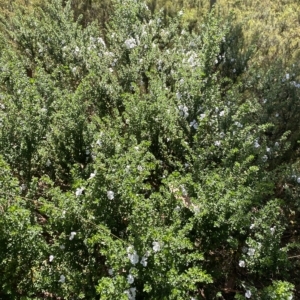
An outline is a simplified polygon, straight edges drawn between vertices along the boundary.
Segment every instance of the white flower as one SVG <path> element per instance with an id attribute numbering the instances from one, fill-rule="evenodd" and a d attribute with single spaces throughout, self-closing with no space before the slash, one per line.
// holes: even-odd
<path id="1" fill-rule="evenodd" d="M 125 45 L 127 49 L 131 49 L 135 47 L 136 47 L 136 40 L 133 38 L 129 38 L 131 39 L 128 39 L 125 41 Z"/>
<path id="2" fill-rule="evenodd" d="M 49 257 L 49 262 L 52 262 L 54 258 L 53 254 L 52 256 L 51 254 Z"/>
<path id="3" fill-rule="evenodd" d="M 140 262 L 145 268 L 147 265 L 147 257 L 143 256 Z"/>
<path id="4" fill-rule="evenodd" d="M 267 99 L 263 99 L 263 103 L 265 104 L 268 100 Z"/>
<path id="5" fill-rule="evenodd" d="M 101 43 L 105 48 L 106 46 L 104 40 L 100 37 L 99 37 L 97 41 L 99 42 L 97 43 Z"/>
<path id="6" fill-rule="evenodd" d="M 160 244 L 158 242 L 154 242 L 152 243 L 154 252 L 156 252 L 160 251 L 161 247 L 160 249 Z"/>
<path id="7" fill-rule="evenodd" d="M 253 229 L 255 226 L 255 224 L 251 224 L 250 227 L 250 229 Z"/>
<path id="8" fill-rule="evenodd" d="M 246 290 L 245 297 L 247 298 L 251 298 L 252 294 L 250 290 Z"/>
<path id="9" fill-rule="evenodd" d="M 77 198 L 78 196 L 82 195 L 82 194 L 84 190 L 84 188 L 77 188 L 75 193 Z"/>
<path id="10" fill-rule="evenodd" d="M 287 72 L 286 76 L 286 80 L 289 80 L 290 76 Z"/>
<path id="11" fill-rule="evenodd" d="M 77 46 L 76 45 L 74 52 L 76 53 L 74 54 L 78 54 L 80 51 L 79 47 Z"/>
<path id="12" fill-rule="evenodd" d="M 113 273 L 113 269 L 109 269 L 108 271 L 109 275 L 111 275 L 112 276 L 114 272 Z"/>
<path id="13" fill-rule="evenodd" d="M 133 265 L 136 265 L 138 263 L 139 259 L 139 257 L 137 253 L 135 252 L 137 251 L 133 251 L 133 253 L 128 253 L 128 257 L 130 261 Z"/>
<path id="14" fill-rule="evenodd" d="M 76 234 L 76 232 L 71 232 L 70 235 L 69 240 L 73 240 Z"/>
<path id="15" fill-rule="evenodd" d="M 58 246 L 60 247 L 60 249 L 64 250 L 65 248 L 65 246 L 63 245 Z"/>
<path id="16" fill-rule="evenodd" d="M 129 284 L 132 284 L 134 282 L 134 278 L 133 275 L 129 274 L 127 277 L 127 280 Z"/>
<path id="17" fill-rule="evenodd" d="M 101 146 L 102 144 L 102 142 L 98 139 L 96 143 L 96 145 Z"/>
<path id="18" fill-rule="evenodd" d="M 58 282 L 64 283 L 65 281 L 65 276 L 63 275 L 61 275 L 59 281 Z"/>
<path id="19" fill-rule="evenodd" d="M 178 91 L 176 94 L 177 99 L 180 100 L 181 99 L 181 95 Z"/>
<path id="20" fill-rule="evenodd" d="M 279 117 L 279 113 L 277 113 L 276 112 L 275 117 Z"/>
<path id="21" fill-rule="evenodd" d="M 178 14 L 178 16 L 182 16 L 183 15 L 183 11 L 179 11 Z"/>
<path id="22" fill-rule="evenodd" d="M 260 145 L 257 140 L 255 140 L 254 145 L 255 148 L 259 148 L 260 146 Z"/>
<path id="23" fill-rule="evenodd" d="M 205 118 L 206 116 L 204 113 L 202 114 L 200 114 L 200 118 L 201 120 Z"/>
<path id="24" fill-rule="evenodd" d="M 255 249 L 253 248 L 249 248 L 247 253 L 249 256 L 253 256 L 255 252 Z"/>
<path id="25" fill-rule="evenodd" d="M 179 108 L 178 106 L 180 112 L 179 112 L 181 116 L 186 117 L 184 118 L 188 117 L 189 113 L 188 115 L 188 108 L 186 106 L 180 105 L 179 104 Z"/>
<path id="26" fill-rule="evenodd" d="M 239 262 L 239 266 L 243 268 L 245 267 L 245 261 L 241 260 Z"/>
<path id="27" fill-rule="evenodd" d="M 297 183 L 300 183 L 300 177 L 297 178 Z"/>
<path id="28" fill-rule="evenodd" d="M 277 142 L 276 141 L 274 145 L 276 146 L 274 147 L 279 147 L 279 143 Z"/>
<path id="29" fill-rule="evenodd" d="M 237 121 L 234 123 L 237 127 L 242 128 L 244 126 L 239 122 Z"/>
<path id="30" fill-rule="evenodd" d="M 270 228 L 271 234 L 274 235 L 276 227 L 277 226 L 274 226 Z"/>
<path id="31" fill-rule="evenodd" d="M 134 287 L 132 288 L 128 289 L 130 290 L 125 290 L 124 292 L 128 297 L 129 300 L 135 300 L 136 296 L 136 288 Z"/>
<path id="32" fill-rule="evenodd" d="M 51 165 L 51 161 L 48 159 L 46 162 L 46 166 L 49 167 Z"/>
<path id="33" fill-rule="evenodd" d="M 137 168 L 138 171 L 141 172 L 143 171 L 143 167 L 140 165 L 138 165 Z"/>
<path id="34" fill-rule="evenodd" d="M 174 211 L 179 212 L 181 208 L 178 206 L 177 205 L 174 209 Z"/>
<path id="35" fill-rule="evenodd" d="M 93 172 L 95 173 L 91 173 L 89 179 L 91 179 L 95 177 L 96 175 L 96 171 Z"/>
<path id="36" fill-rule="evenodd" d="M 236 69 L 234 67 L 233 72 L 234 73 L 236 73 Z"/>
<path id="37" fill-rule="evenodd" d="M 114 192 L 112 191 L 108 191 L 107 194 L 107 196 L 109 200 L 113 200 L 114 198 Z"/>
<path id="38" fill-rule="evenodd" d="M 183 196 L 187 196 L 187 192 L 184 186 L 181 186 L 181 191 Z"/>
<path id="39" fill-rule="evenodd" d="M 225 111 L 224 110 L 220 112 L 219 115 L 220 116 L 224 116 L 225 115 Z"/>
<path id="40" fill-rule="evenodd" d="M 262 158 L 262 161 L 265 162 L 268 160 L 268 156 L 266 155 L 265 154 Z"/>
<path id="41" fill-rule="evenodd" d="M 194 121 L 190 122 L 190 127 L 194 127 L 192 128 L 196 129 L 198 128 L 198 122 L 197 124 L 196 120 L 192 120 Z"/>
<path id="42" fill-rule="evenodd" d="M 269 152 L 272 150 L 268 147 L 266 147 L 266 151 Z"/>
<path id="43" fill-rule="evenodd" d="M 219 147 L 221 144 L 221 142 L 219 141 L 215 141 L 214 144 L 215 146 Z"/>

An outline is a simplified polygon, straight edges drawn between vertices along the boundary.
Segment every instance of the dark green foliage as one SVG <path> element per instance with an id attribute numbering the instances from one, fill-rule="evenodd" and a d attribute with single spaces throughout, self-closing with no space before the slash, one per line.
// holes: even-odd
<path id="1" fill-rule="evenodd" d="M 254 45 L 245 50 L 247 42 L 241 26 L 232 23 L 232 18 L 221 20 L 213 10 L 193 31 L 179 12 L 169 19 L 163 11 L 153 14 L 143 1 L 115 1 L 112 5 L 113 14 L 102 33 L 96 23 L 89 23 L 95 2 L 69 2 L 54 0 L 36 7 L 32 14 L 25 14 L 22 7 L 18 7 L 10 19 L 2 18 L 0 93 L 0 138 L 1 170 L 0 215 L 1 296 L 29 299 L 58 298 L 65 299 L 239 299 L 250 296 L 254 299 L 291 299 L 298 272 L 288 257 L 297 255 L 299 243 L 294 223 L 299 213 L 298 188 L 299 167 L 297 163 L 298 131 L 295 122 L 299 113 L 297 102 L 299 91 L 296 65 L 274 63 L 268 70 L 253 61 L 257 49 Z M 77 17 L 82 9 L 84 17 Z"/>

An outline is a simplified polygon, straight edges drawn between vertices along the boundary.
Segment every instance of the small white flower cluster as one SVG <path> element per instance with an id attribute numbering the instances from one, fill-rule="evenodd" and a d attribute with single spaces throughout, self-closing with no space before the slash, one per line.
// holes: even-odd
<path id="1" fill-rule="evenodd" d="M 179 105 L 178 109 L 179 108 L 180 117 L 181 116 L 185 118 L 187 118 L 189 114 L 188 112 L 188 108 L 184 105 Z"/>
<path id="2" fill-rule="evenodd" d="M 61 275 L 59 281 L 57 282 L 64 283 L 65 281 L 65 276 L 63 275 Z"/>
<path id="3" fill-rule="evenodd" d="M 245 261 L 241 260 L 239 262 L 239 266 L 243 268 L 246 266 Z"/>
<path id="4" fill-rule="evenodd" d="M 26 190 L 27 189 L 27 185 L 26 184 L 22 184 L 20 187 L 20 190 L 21 192 Z"/>
<path id="5" fill-rule="evenodd" d="M 93 179 L 96 175 L 96 171 L 95 170 L 92 174 L 91 172 L 89 179 Z"/>
<path id="6" fill-rule="evenodd" d="M 203 113 L 201 114 L 200 115 L 200 119 L 202 120 L 207 116 L 205 115 L 207 114 Z"/>
<path id="7" fill-rule="evenodd" d="M 127 249 L 128 259 L 129 257 L 130 262 L 134 265 L 136 265 L 139 261 L 139 256 L 132 246 L 129 246 Z M 141 258 L 140 263 L 141 264 L 145 267 L 147 266 L 148 262 L 149 252 L 145 252 L 147 253 Z M 158 246 L 155 247 L 156 251 L 155 252 L 159 251 Z M 153 248 L 154 250 L 154 247 Z"/>
<path id="8" fill-rule="evenodd" d="M 242 128 L 243 126 L 240 122 L 236 121 L 234 124 L 239 128 Z"/>
<path id="9" fill-rule="evenodd" d="M 252 294 L 250 290 L 246 290 L 245 297 L 247 298 L 251 298 Z"/>
<path id="10" fill-rule="evenodd" d="M 51 254 L 49 257 L 49 262 L 52 262 L 54 258 L 53 254 L 52 256 Z"/>
<path id="11" fill-rule="evenodd" d="M 114 192 L 112 191 L 108 191 L 107 194 L 107 196 L 109 200 L 113 200 L 114 198 Z"/>
<path id="12" fill-rule="evenodd" d="M 198 65 L 197 54 L 193 51 L 188 51 L 190 52 L 186 53 L 186 57 L 187 55 L 188 57 L 187 61 L 186 59 L 183 59 L 183 63 L 187 63 L 186 62 L 192 67 L 194 67 Z"/>
<path id="13" fill-rule="evenodd" d="M 223 117 L 225 115 L 225 111 L 224 110 L 220 112 L 219 115 L 221 117 Z"/>
<path id="14" fill-rule="evenodd" d="M 127 282 L 130 284 L 132 284 L 134 282 L 134 278 L 132 274 L 128 274 L 127 278 Z"/>
<path id="15" fill-rule="evenodd" d="M 250 256 L 254 256 L 255 252 L 255 249 L 253 248 L 249 248 L 247 252 L 248 255 Z"/>
<path id="16" fill-rule="evenodd" d="M 75 193 L 76 197 L 79 197 L 81 194 L 82 196 L 82 194 L 84 190 L 84 189 L 82 186 L 81 188 L 77 188 Z"/>
<path id="17" fill-rule="evenodd" d="M 71 232 L 70 235 L 69 240 L 73 240 L 76 234 L 76 232 Z"/>
<path id="18" fill-rule="evenodd" d="M 47 158 L 46 165 L 48 168 L 51 164 L 51 161 L 48 159 Z"/>
<path id="19" fill-rule="evenodd" d="M 261 147 L 260 146 L 260 143 L 259 145 L 257 138 L 254 143 L 254 147 L 257 148 Z"/>
<path id="20" fill-rule="evenodd" d="M 290 79 L 290 74 L 288 72 L 285 76 L 287 81 L 288 80 Z"/>
<path id="21" fill-rule="evenodd" d="M 152 243 L 153 247 L 153 251 L 156 252 L 160 251 L 161 250 L 161 246 L 160 246 L 159 242 L 154 242 Z"/>
<path id="22" fill-rule="evenodd" d="M 125 41 L 125 45 L 127 49 L 132 49 L 137 46 L 136 41 L 134 38 L 130 38 Z"/>
<path id="23" fill-rule="evenodd" d="M 198 124 L 196 120 L 192 120 L 194 121 L 190 122 L 190 127 L 192 127 L 197 130 L 198 128 Z"/>
<path id="24" fill-rule="evenodd" d="M 132 246 L 129 246 L 127 249 L 128 257 L 130 261 L 133 265 L 136 265 L 139 261 L 139 257 L 137 253 Z"/>
<path id="25" fill-rule="evenodd" d="M 187 192 L 184 186 L 182 185 L 180 186 L 181 190 L 183 196 L 187 196 L 188 193 Z"/>
<path id="26" fill-rule="evenodd" d="M 103 45 L 104 48 L 106 48 L 106 45 L 104 41 L 100 36 L 97 40 L 98 43 Z"/>
<path id="27" fill-rule="evenodd" d="M 298 83 L 294 81 L 290 83 L 296 87 L 296 88 L 300 88 L 300 83 Z"/>
<path id="28" fill-rule="evenodd" d="M 271 234 L 274 235 L 276 228 L 276 226 L 274 226 L 270 228 Z"/>
<path id="29" fill-rule="evenodd" d="M 125 290 L 124 293 L 125 294 L 127 295 L 129 300 L 135 300 L 136 296 L 136 288 L 134 287 L 130 288 L 129 290 Z"/>
<path id="30" fill-rule="evenodd" d="M 146 267 L 148 263 L 147 261 L 148 257 L 147 256 L 143 256 L 140 262 L 144 267 Z"/>
<path id="31" fill-rule="evenodd" d="M 77 57 L 80 53 L 80 49 L 77 45 L 74 50 L 75 57 L 76 55 Z"/>

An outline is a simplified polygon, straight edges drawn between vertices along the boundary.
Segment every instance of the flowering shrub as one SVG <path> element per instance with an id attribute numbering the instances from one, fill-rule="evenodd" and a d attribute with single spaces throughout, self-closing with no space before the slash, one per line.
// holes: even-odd
<path id="1" fill-rule="evenodd" d="M 184 27 L 181 14 L 166 22 L 162 12 L 153 15 L 143 1 L 124 0 L 114 2 L 114 14 L 104 35 L 94 22 L 82 28 L 80 20 L 74 21 L 70 2 L 53 0 L 37 9 L 34 14 L 24 16 L 19 9 L 12 19 L 3 21 L 5 28 L 1 56 L 0 93 L 1 213 L 1 271 L 0 282 L 2 293 L 14 297 L 72 299 L 212 299 L 217 295 L 227 297 L 235 296 L 240 299 L 279 296 L 292 296 L 293 285 L 287 275 L 292 268 L 288 258 L 289 249 L 298 246 L 284 241 L 289 194 L 278 193 L 276 185 L 283 180 L 287 167 L 283 164 L 276 166 L 289 152 L 288 144 L 295 146 L 295 140 L 288 140 L 293 128 L 288 126 L 281 131 L 275 119 L 266 117 L 267 111 L 260 97 L 267 92 L 268 80 L 255 89 L 254 69 L 244 61 L 244 67 L 234 72 L 225 53 L 230 51 L 230 24 L 220 23 L 213 11 L 195 34 Z M 295 85 L 286 84 L 285 91 L 295 90 Z M 264 282 L 265 288 L 255 282 Z"/>

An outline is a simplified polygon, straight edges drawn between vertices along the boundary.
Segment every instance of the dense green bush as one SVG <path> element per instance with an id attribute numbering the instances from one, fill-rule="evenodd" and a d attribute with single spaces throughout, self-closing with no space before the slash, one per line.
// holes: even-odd
<path id="1" fill-rule="evenodd" d="M 245 53 L 238 47 L 237 38 L 240 31 L 211 13 L 194 33 L 185 27 L 181 13 L 169 20 L 162 11 L 153 15 L 143 1 L 124 0 L 114 2 L 114 14 L 103 35 L 95 22 L 82 27 L 80 18 L 75 22 L 70 2 L 53 0 L 26 16 L 19 6 L 11 19 L 2 18 L 0 93 L 1 215 L 1 263 L 0 280 L 2 296 L 26 299 L 52 298 L 61 299 L 220 299 L 292 299 L 294 285 L 293 268 L 287 254 L 298 249 L 298 239 L 285 240 L 285 234 L 291 230 L 288 217 L 291 212 L 299 210 L 299 204 L 289 204 L 297 198 L 298 168 L 292 152 L 297 151 L 297 131 L 292 123 L 281 124 L 285 114 L 293 114 L 292 119 L 296 119 L 299 112 L 293 105 L 299 95 L 296 75 L 287 76 L 282 67 L 275 66 L 266 74 L 255 64 L 249 64 L 251 51 Z"/>

